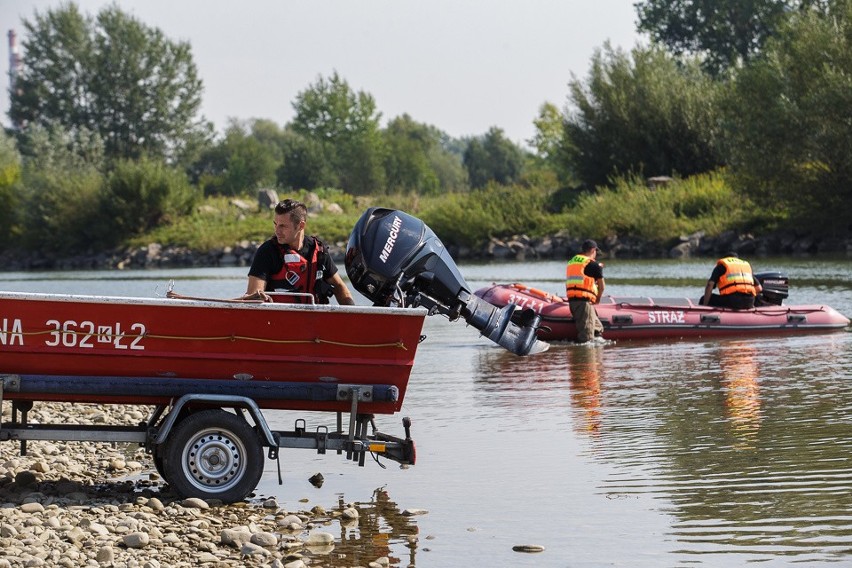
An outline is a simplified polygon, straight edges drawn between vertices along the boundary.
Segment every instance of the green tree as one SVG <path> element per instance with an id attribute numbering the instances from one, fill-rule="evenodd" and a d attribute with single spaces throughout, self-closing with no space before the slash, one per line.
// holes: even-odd
<path id="1" fill-rule="evenodd" d="M 20 241 L 27 249 L 40 252 L 47 257 L 76 252 L 93 250 L 100 241 L 102 233 L 99 228 L 105 219 L 100 213 L 99 202 L 103 178 L 104 157 L 102 141 L 98 135 L 82 127 L 69 131 L 56 123 L 45 126 L 37 125 L 29 127 L 20 138 L 22 169 L 18 215 L 21 228 Z"/>
<path id="2" fill-rule="evenodd" d="M 315 139 L 304 136 L 288 128 L 285 133 L 282 145 L 283 163 L 276 171 L 278 185 L 283 188 L 312 190 L 322 187 L 339 187 L 340 183 L 332 165 L 328 160 L 323 145 Z"/>
<path id="3" fill-rule="evenodd" d="M 320 76 L 317 82 L 298 94 L 293 104 L 296 113 L 291 125 L 295 132 L 319 144 L 323 151 L 324 157 L 338 178 L 342 189 L 352 194 L 361 195 L 384 189 L 385 185 L 383 165 L 384 149 L 379 124 L 381 114 L 377 111 L 374 98 L 364 91 L 354 92 L 346 81 L 335 72 L 328 80 Z"/>
<path id="4" fill-rule="evenodd" d="M 17 149 L 13 138 L 9 136 L 4 132 L 0 130 L 0 248 L 7 246 L 17 224 L 16 213 L 19 198 L 15 187 L 21 176 L 21 157 Z"/>
<path id="5" fill-rule="evenodd" d="M 198 116 L 203 88 L 195 66 L 188 43 L 169 41 L 160 30 L 149 27 L 124 13 L 114 5 L 102 9 L 95 19 L 83 16 L 73 2 L 23 21 L 27 34 L 22 43 L 26 53 L 23 68 L 12 91 L 9 115 L 13 122 L 29 127 L 33 125 L 57 123 L 69 131 L 82 127 L 97 132 L 104 141 L 106 154 L 110 159 L 135 158 L 145 155 L 177 162 L 184 161 L 204 143 L 212 131 L 210 124 Z"/>
<path id="6" fill-rule="evenodd" d="M 276 182 L 276 172 L 282 160 L 281 139 L 280 129 L 272 122 L 264 120 L 244 121 L 232 120 L 226 130 L 222 141 L 206 150 L 193 168 L 194 176 L 207 194 L 239 195 L 260 187 L 272 185 Z"/>
<path id="7" fill-rule="evenodd" d="M 390 121 L 384 132 L 387 151 L 385 161 L 386 180 L 389 191 L 394 192 L 425 194 L 435 194 L 442 191 L 450 191 L 462 188 L 464 173 L 459 156 L 448 151 L 441 142 L 448 136 L 434 127 L 414 121 L 409 115 L 405 114 Z"/>
<path id="8" fill-rule="evenodd" d="M 544 168 L 552 172 L 564 185 L 574 185 L 575 180 L 564 151 L 563 144 L 565 125 L 565 118 L 563 114 L 554 104 L 547 102 L 541 105 L 539 112 L 533 123 L 535 130 L 534 136 L 526 142 L 535 150 L 533 163 L 538 168 Z"/>
<path id="9" fill-rule="evenodd" d="M 761 50 L 767 39 L 773 36 L 792 10 L 826 5 L 826 1 L 818 0 L 698 0 L 687 2 L 676 0 L 643 0 L 634 4 L 638 17 L 638 30 L 650 33 L 652 40 L 665 46 L 677 55 L 690 54 L 703 56 L 705 68 L 715 74 L 750 59 Z"/>
<path id="10" fill-rule="evenodd" d="M 569 85 L 571 110 L 566 120 L 562 147 L 568 167 L 588 189 L 607 184 L 612 177 L 626 174 L 667 175 L 678 174 L 684 176 L 713 170 L 722 163 L 715 141 L 718 116 L 718 97 L 722 86 L 705 74 L 693 59 L 681 63 L 658 47 L 636 48 L 629 54 L 606 45 L 593 56 L 590 72 L 585 82 L 573 77 Z"/>
<path id="11" fill-rule="evenodd" d="M 157 161 L 144 158 L 134 161 L 126 160 L 118 161 L 107 179 L 100 196 L 100 210 L 105 222 L 101 228 L 103 245 L 113 245 L 119 243 L 127 237 L 137 235 L 191 212 L 199 197 L 198 191 L 189 184 L 186 175 L 181 171 Z"/>
<path id="12" fill-rule="evenodd" d="M 483 136 L 472 139 L 464 153 L 463 164 L 467 170 L 471 188 L 482 188 L 492 182 L 504 185 L 512 184 L 520 178 L 523 172 L 524 160 L 524 153 L 519 147 L 506 137 L 501 128 L 493 127 Z"/>
<path id="13" fill-rule="evenodd" d="M 765 55 L 739 73 L 725 105 L 725 131 L 730 163 L 741 184 L 766 208 L 794 218 L 797 222 L 822 231 L 847 231 L 852 214 L 852 62 L 852 0 L 840 0 L 832 4 L 827 17 L 818 10 L 803 11 L 795 15 L 774 40 L 768 43 Z"/>

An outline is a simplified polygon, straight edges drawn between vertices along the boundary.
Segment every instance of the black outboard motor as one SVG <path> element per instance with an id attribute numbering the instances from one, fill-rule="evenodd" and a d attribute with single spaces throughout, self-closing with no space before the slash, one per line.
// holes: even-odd
<path id="1" fill-rule="evenodd" d="M 780 272 L 765 272 L 753 274 L 761 285 L 762 291 L 756 298 L 755 305 L 782 305 L 783 300 L 788 299 L 789 289 L 789 278 L 784 274 Z"/>
<path id="2" fill-rule="evenodd" d="M 472 294 L 447 250 L 432 230 L 420 220 L 401 211 L 383 208 L 369 208 L 359 219 L 350 236 L 345 259 L 346 272 L 354 287 L 376 305 L 408 307 L 422 306 L 428 308 L 430 316 L 439 313 L 445 315 L 452 321 L 461 317 L 489 339 L 516 354 L 523 355 L 544 351 L 550 346 L 536 338 L 536 331 L 540 322 L 540 316 L 531 310 L 524 310 L 517 324 L 511 320 L 516 306 L 509 305 L 501 309 Z"/>

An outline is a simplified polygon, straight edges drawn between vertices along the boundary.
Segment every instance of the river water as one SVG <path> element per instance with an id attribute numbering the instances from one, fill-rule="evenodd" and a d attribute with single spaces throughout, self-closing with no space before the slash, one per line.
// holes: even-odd
<path id="1" fill-rule="evenodd" d="M 417 466 L 403 469 L 388 461 L 386 470 L 369 461 L 364 469 L 333 454 L 321 456 L 305 450 L 283 450 L 280 465 L 285 483 L 278 485 L 276 463 L 268 461 L 257 496 L 274 496 L 286 510 L 353 503 L 362 510 L 358 525 L 338 525 L 339 541 L 326 566 L 364 565 L 384 555 L 396 566 L 672 567 L 852 565 L 852 334 L 849 330 L 817 335 L 652 342 L 619 342 L 591 347 L 554 343 L 547 353 L 520 359 L 479 337 L 473 328 L 435 316 L 427 319 L 401 416 L 411 416 L 418 453 Z M 178 292 L 194 296 L 235 297 L 244 290 L 246 268 L 118 272 L 0 273 L 0 289 L 142 296 L 163 295 L 171 278 Z M 611 261 L 605 266 L 607 292 L 621 296 L 698 297 L 713 265 L 711 261 Z M 791 276 L 790 304 L 824 303 L 852 316 L 852 261 L 845 259 L 763 259 L 753 262 L 757 270 L 781 270 Z M 462 264 L 460 268 L 472 290 L 496 282 L 520 281 L 554 293 L 561 292 L 564 268 L 561 262 Z M 291 429 L 296 417 L 307 418 L 308 427 L 334 424 L 332 416 L 267 412 L 272 428 Z M 400 416 L 380 416 L 379 427 L 401 435 Z M 541 545 L 546 550 L 533 554 L 512 551 L 515 545 Z M 326 480 L 318 489 L 307 480 L 319 472 Z M 405 510 L 424 509 L 426 514 L 404 517 Z"/>

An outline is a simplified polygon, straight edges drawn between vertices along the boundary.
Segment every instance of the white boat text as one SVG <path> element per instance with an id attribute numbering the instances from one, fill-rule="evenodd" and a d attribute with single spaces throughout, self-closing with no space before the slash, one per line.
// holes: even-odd
<path id="1" fill-rule="evenodd" d="M 3 318 L 2 323 L 2 327 L 0 327 L 0 345 L 7 345 L 7 340 L 9 345 L 13 345 L 17 342 L 19 345 L 23 345 L 23 341 L 22 324 L 20 319 L 12 319 L 10 325 L 8 318 Z"/>
<path id="2" fill-rule="evenodd" d="M 681 311 L 648 311 L 648 319 L 649 323 L 686 323 L 685 318 L 685 312 Z"/>
<path id="3" fill-rule="evenodd" d="M 543 301 L 536 300 L 524 295 L 518 294 L 509 294 L 508 303 L 514 304 L 523 309 L 532 309 L 536 312 L 540 313 L 545 304 Z"/>
<path id="4" fill-rule="evenodd" d="M 146 325 L 137 322 L 130 324 L 128 330 L 124 331 L 121 323 L 97 324 L 88 320 L 83 321 L 50 319 L 45 322 L 47 330 L 37 333 L 37 337 L 45 337 L 44 345 L 50 347 L 72 347 L 87 349 L 94 349 L 98 344 L 118 350 L 144 350 L 146 346 L 142 342 L 147 332 Z M 21 319 L 15 319 L 3 318 L 0 324 L 0 346 L 25 345 L 25 338 L 33 334 L 24 332 L 24 327 Z"/>

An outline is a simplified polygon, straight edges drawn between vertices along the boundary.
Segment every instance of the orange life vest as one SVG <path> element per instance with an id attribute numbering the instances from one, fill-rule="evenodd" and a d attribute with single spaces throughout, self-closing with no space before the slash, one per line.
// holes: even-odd
<path id="1" fill-rule="evenodd" d="M 595 278 L 585 275 L 585 268 L 592 260 L 591 258 L 578 253 L 573 258 L 569 260 L 566 269 L 566 295 L 569 300 L 574 299 L 586 299 L 592 302 L 596 302 L 598 290 Z"/>
<path id="2" fill-rule="evenodd" d="M 734 293 L 741 293 L 756 296 L 757 292 L 755 287 L 751 268 L 748 262 L 735 257 L 727 257 L 719 260 L 718 263 L 724 267 L 725 271 L 719 279 L 717 283 L 720 295 L 726 295 Z"/>

